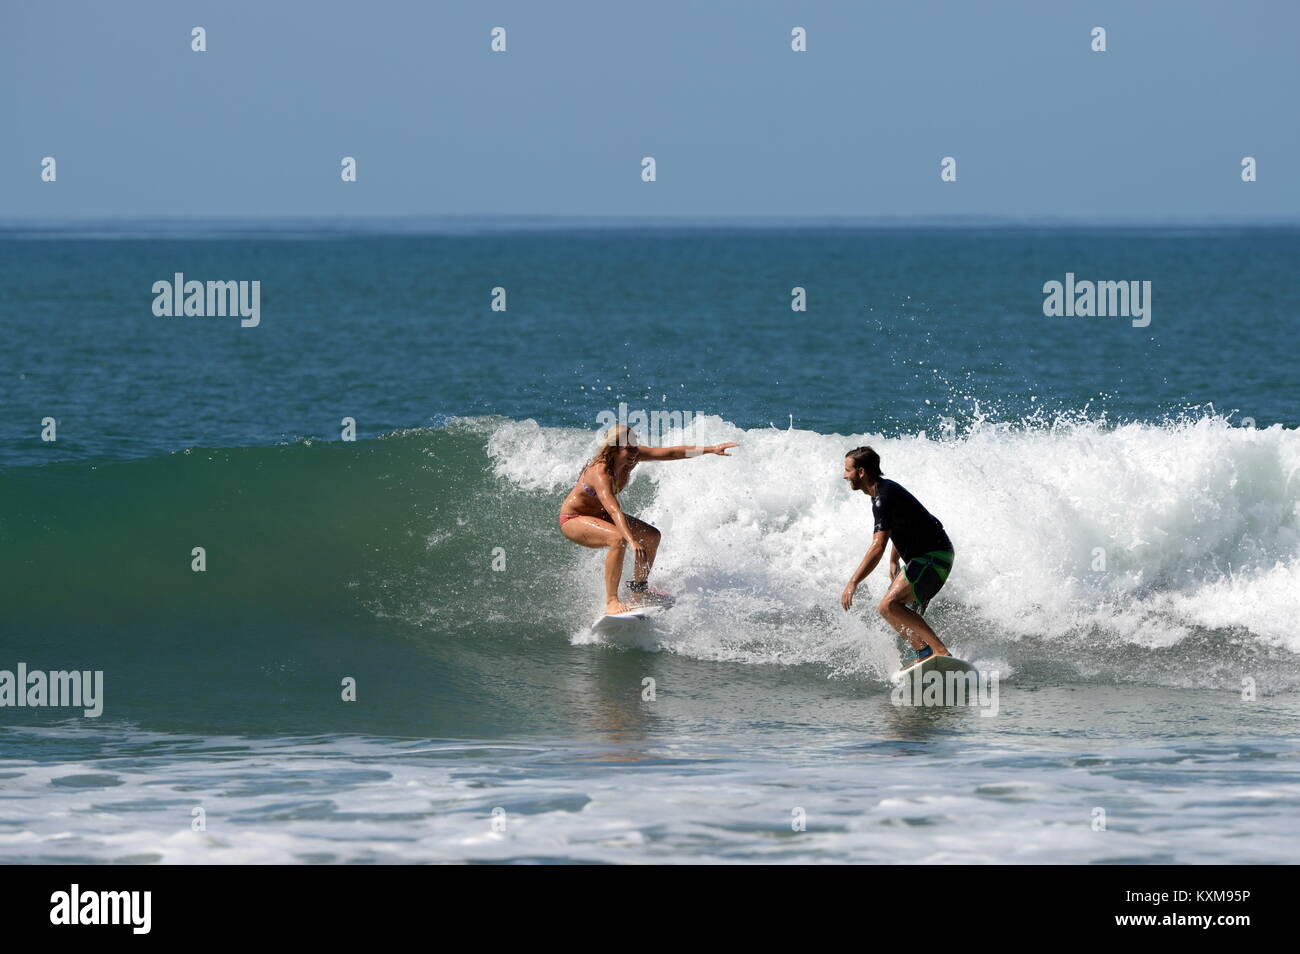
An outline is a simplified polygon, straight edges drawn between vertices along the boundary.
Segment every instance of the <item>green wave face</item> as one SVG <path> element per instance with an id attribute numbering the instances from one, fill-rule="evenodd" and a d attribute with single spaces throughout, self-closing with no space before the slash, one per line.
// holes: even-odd
<path id="1" fill-rule="evenodd" d="M 455 428 L 408 432 L 370 441 L 191 451 L 139 461 L 7 469 L 0 476 L 0 574 L 5 612 L 0 623 L 0 668 L 103 669 L 109 716 L 222 731 L 375 730 L 454 735 L 520 719 L 493 684 L 503 669 L 517 670 L 535 635 L 554 634 L 554 619 L 532 621 L 517 608 L 553 604 L 555 560 L 573 557 L 560 535 L 519 534 L 520 522 L 554 521 L 555 495 L 506 489 L 491 472 L 481 432 Z M 8 709 L 6 721 L 49 721 L 50 711 Z M 358 680 L 358 705 L 339 703 L 341 680 Z M 194 547 L 205 548 L 206 570 L 192 569 Z"/>

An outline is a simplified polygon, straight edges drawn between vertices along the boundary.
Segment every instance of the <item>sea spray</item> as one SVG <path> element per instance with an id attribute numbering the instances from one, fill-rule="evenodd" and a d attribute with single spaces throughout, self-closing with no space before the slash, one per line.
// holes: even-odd
<path id="1" fill-rule="evenodd" d="M 1293 669 L 1300 641 L 1290 625 L 1300 612 L 1300 433 L 1277 426 L 1262 431 L 1236 427 L 1221 417 L 1203 416 L 1155 424 L 1060 420 L 1034 426 L 975 423 L 957 440 L 871 434 L 825 435 L 794 429 L 738 429 L 715 417 L 696 422 L 702 440 L 735 440 L 741 444 L 730 459 L 647 464 L 636 469 L 641 482 L 631 508 L 665 532 L 654 576 L 669 590 L 697 598 L 699 611 L 674 615 L 691 623 L 667 634 L 671 648 L 705 657 L 762 662 L 850 662 L 844 635 L 883 667 L 892 638 L 873 611 L 886 579 L 871 578 L 848 623 L 832 604 L 872 534 L 869 503 L 840 480 L 843 453 L 864 442 L 880 449 L 885 469 L 943 521 L 958 549 L 957 566 L 929 615 L 941 632 L 976 651 L 986 642 L 1064 642 L 1085 667 L 1097 666 L 1102 648 L 1139 654 L 1198 636 L 1283 650 Z M 509 421 L 494 428 L 487 443 L 497 476 L 524 492 L 562 494 L 579 464 L 580 432 Z M 577 598 L 594 599 L 600 555 L 574 551 L 587 587 Z"/>

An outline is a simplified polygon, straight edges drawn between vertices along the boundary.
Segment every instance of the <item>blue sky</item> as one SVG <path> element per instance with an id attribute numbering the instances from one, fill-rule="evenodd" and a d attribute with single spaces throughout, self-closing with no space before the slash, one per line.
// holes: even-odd
<path id="1" fill-rule="evenodd" d="M 829 216 L 1300 219 L 1299 3 L 1278 0 L 1106 2 L 729 2 L 468 2 L 253 0 L 210 2 L 72 0 L 64 3 L 4 4 L 0 16 L 0 217 L 523 215 L 669 217 Z M 38 163 L 47 154 L 58 159 L 58 183 L 41 183 Z M 1239 161 L 1248 154 L 1259 161 L 1259 182 L 1241 183 Z M 939 161 L 946 155 L 958 160 L 958 182 L 939 182 Z M 639 160 L 648 154 L 658 161 L 658 182 L 641 182 Z M 359 182 L 339 181 L 341 157 L 358 158 Z M 490 29 L 508 30 L 508 53 L 489 52 Z M 190 29 L 207 28 L 208 53 L 190 52 Z M 789 50 L 794 25 L 808 29 L 808 53 Z M 1108 29 L 1108 52 L 1089 50 L 1093 26 Z"/>

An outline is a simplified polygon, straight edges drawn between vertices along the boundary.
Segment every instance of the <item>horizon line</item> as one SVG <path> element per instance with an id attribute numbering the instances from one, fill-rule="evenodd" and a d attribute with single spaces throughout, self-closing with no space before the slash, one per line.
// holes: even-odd
<path id="1" fill-rule="evenodd" d="M 98 233 L 106 236 L 148 233 L 206 232 L 217 234 L 247 232 L 272 234 L 285 232 L 399 234 L 414 235 L 439 232 L 504 231 L 659 229 L 903 229 L 1188 229 L 1298 228 L 1300 218 L 1283 215 L 1269 217 L 1189 216 L 1111 216 L 877 215 L 746 215 L 586 215 L 485 213 L 434 215 L 324 215 L 80 216 L 0 216 L 0 239 L 23 233 L 49 234 Z"/>

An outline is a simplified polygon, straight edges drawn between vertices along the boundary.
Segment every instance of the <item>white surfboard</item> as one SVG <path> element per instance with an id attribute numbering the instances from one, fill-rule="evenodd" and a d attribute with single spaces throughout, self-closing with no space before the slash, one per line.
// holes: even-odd
<path id="1" fill-rule="evenodd" d="M 595 633 L 610 634 L 617 633 L 634 632 L 642 628 L 648 628 L 651 620 L 658 614 L 666 610 L 666 606 L 654 604 L 644 604 L 624 613 L 602 616 L 592 623 L 591 630 Z"/>
<path id="2" fill-rule="evenodd" d="M 926 673 L 933 672 L 945 673 L 950 672 L 968 672 L 974 669 L 971 664 L 963 660 L 950 656 L 932 656 L 923 660 L 917 661 L 893 674 L 889 677 L 890 684 L 897 685 L 905 680 L 915 678 L 919 675 L 923 678 Z"/>

